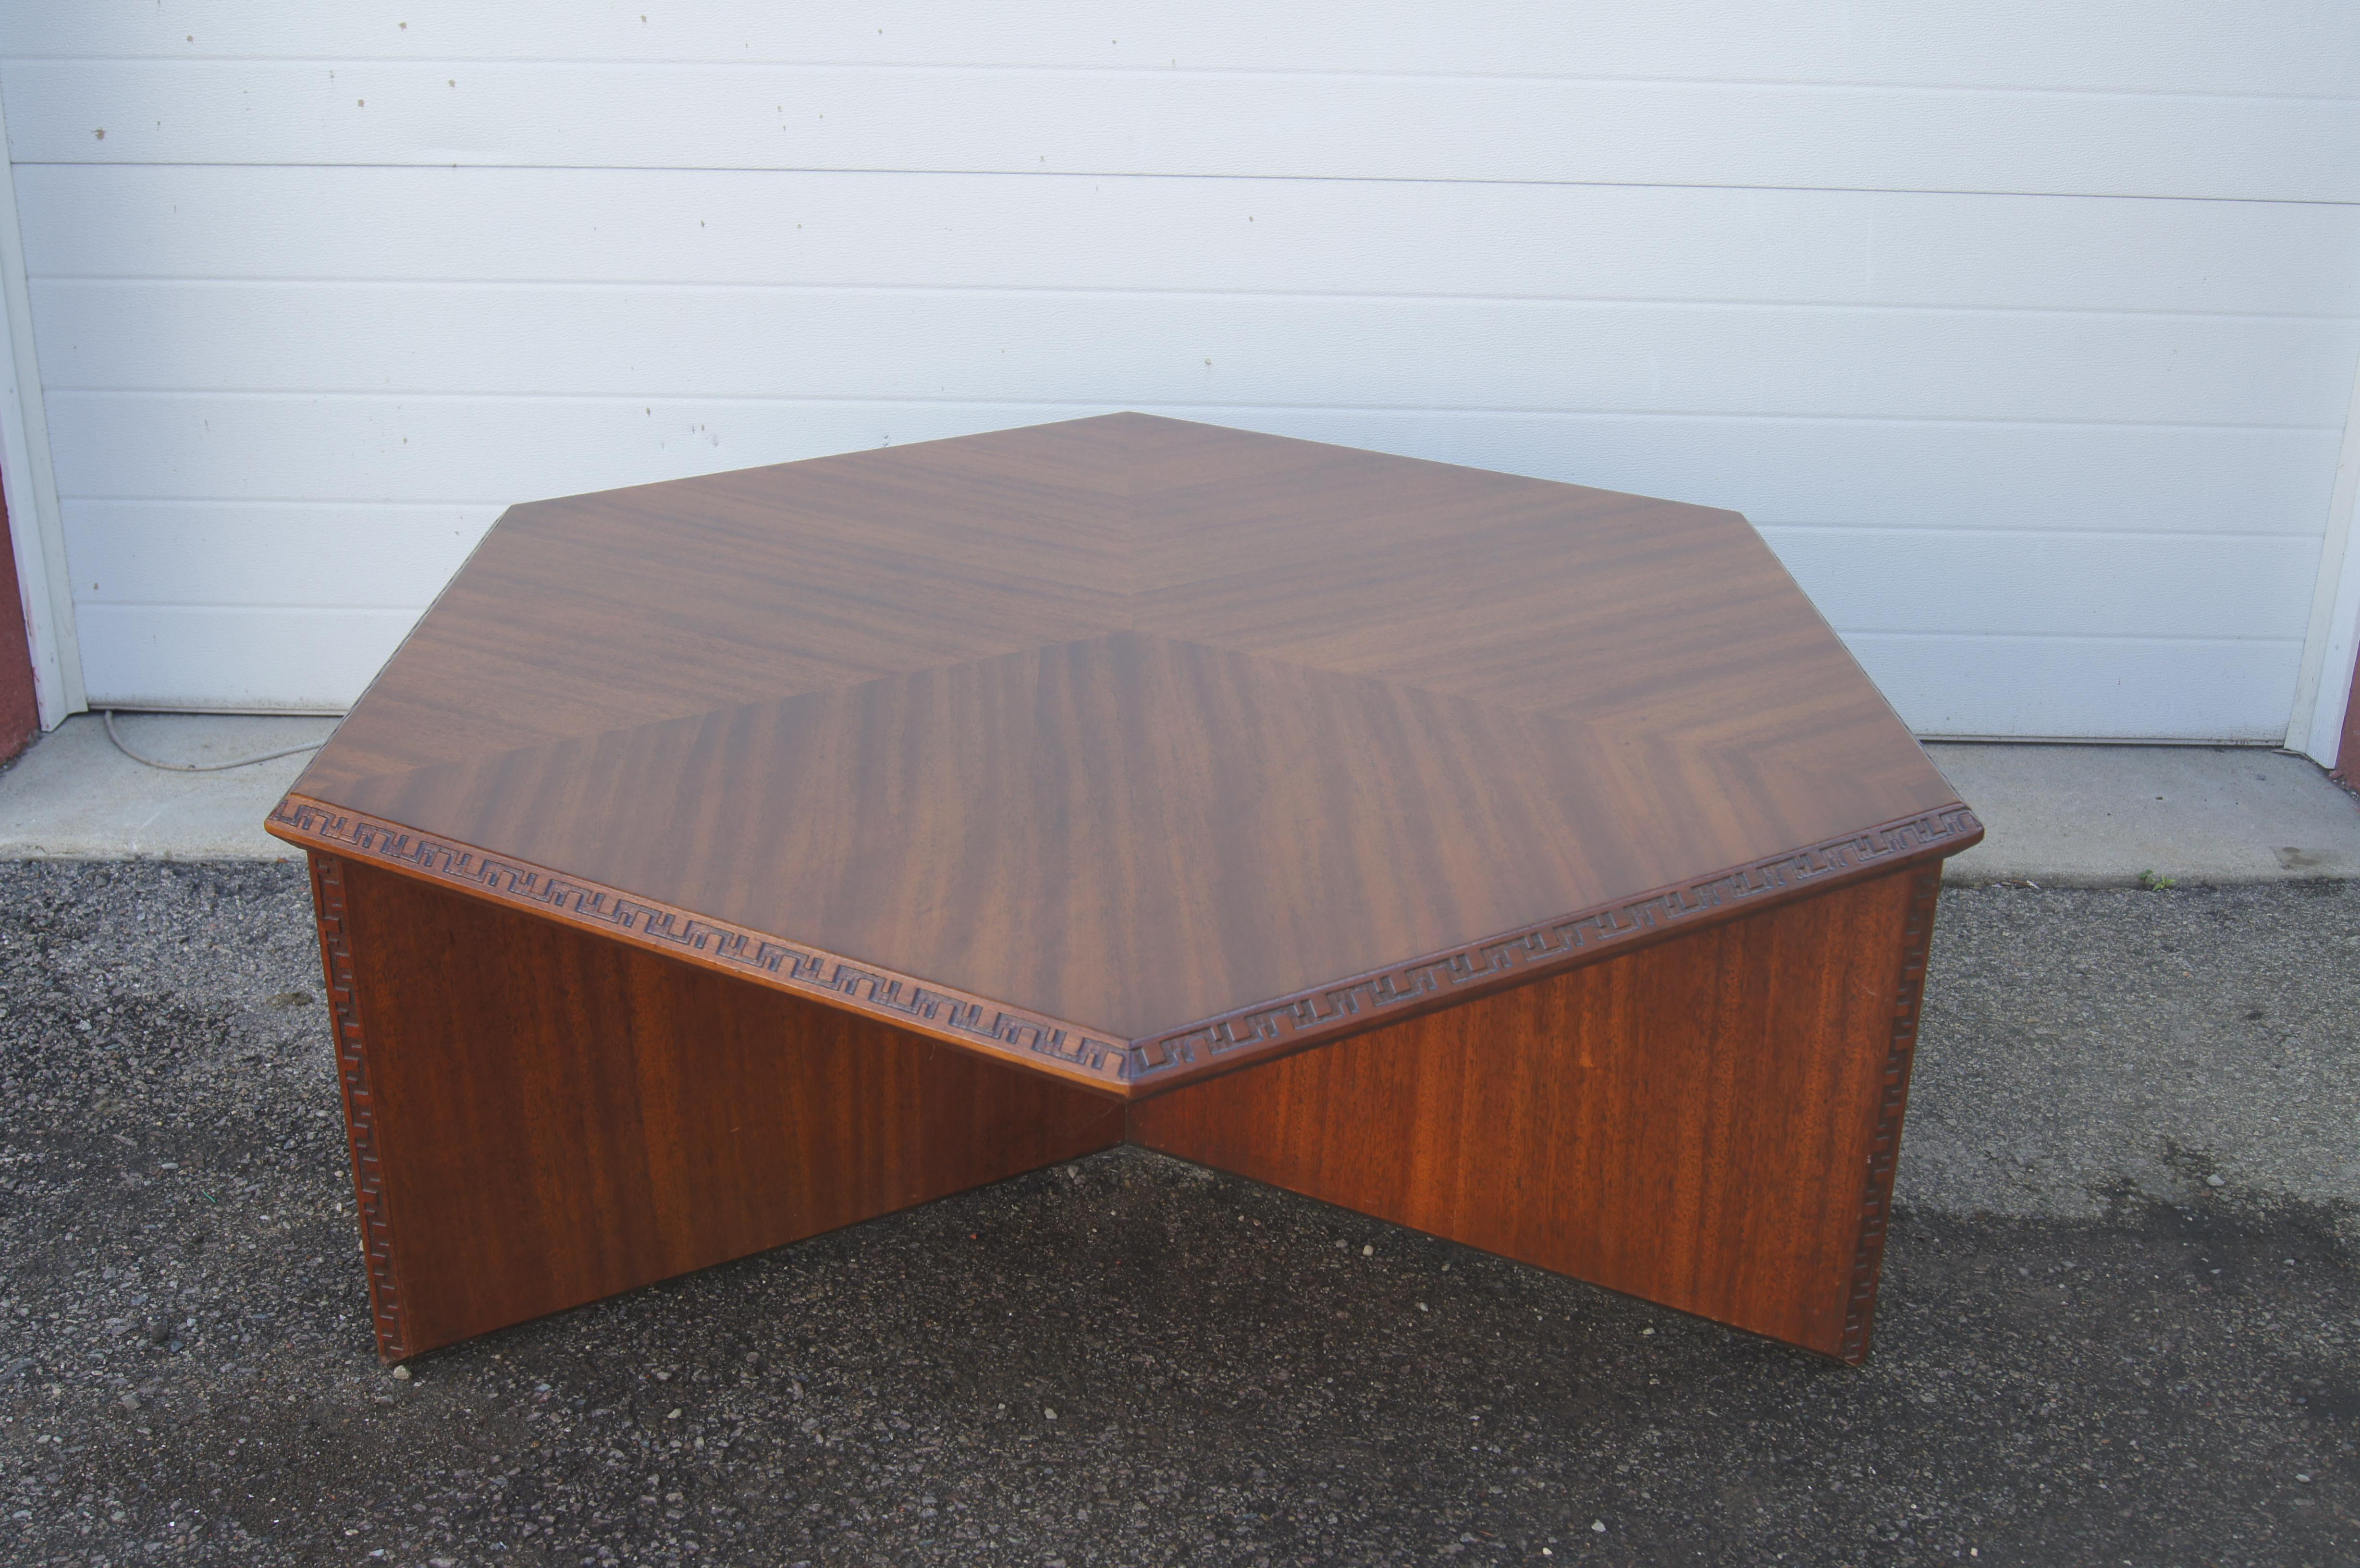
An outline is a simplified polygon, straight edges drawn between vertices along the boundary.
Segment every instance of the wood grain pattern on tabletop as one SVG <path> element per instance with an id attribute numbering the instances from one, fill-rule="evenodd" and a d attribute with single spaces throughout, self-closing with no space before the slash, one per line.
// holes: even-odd
<path id="1" fill-rule="evenodd" d="M 306 847 L 398 868 L 1125 1096 L 1140 1095 L 1972 844 L 1981 829 L 1749 525 L 1731 512 L 1129 413 L 529 504 L 509 510 L 293 789 L 272 829 Z"/>

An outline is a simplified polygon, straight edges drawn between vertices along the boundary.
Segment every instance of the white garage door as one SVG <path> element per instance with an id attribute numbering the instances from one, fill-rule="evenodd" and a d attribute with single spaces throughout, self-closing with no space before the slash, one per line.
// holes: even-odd
<path id="1" fill-rule="evenodd" d="M 6 5 L 5 101 L 84 671 L 93 703 L 336 709 L 348 702 L 504 503 L 1126 407 L 1733 506 L 1750 514 L 1912 723 L 1926 734 L 2278 739 L 2288 723 L 2360 342 L 2360 12 L 2343 5 L 1556 5 L 1278 6 L 1256 3 L 639 6 L 524 4 L 60 5 Z"/>

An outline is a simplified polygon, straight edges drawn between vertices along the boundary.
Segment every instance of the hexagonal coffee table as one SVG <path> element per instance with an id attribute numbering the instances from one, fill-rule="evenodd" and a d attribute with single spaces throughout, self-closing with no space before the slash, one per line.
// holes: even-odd
<path id="1" fill-rule="evenodd" d="M 271 831 L 310 852 L 380 1351 L 388 1360 L 1128 1140 L 1856 1362 L 1865 1353 L 1939 863 L 1981 829 L 1743 518 L 1733 513 L 1144 416 L 1120 415 L 518 506 L 505 515 L 272 816 Z"/>

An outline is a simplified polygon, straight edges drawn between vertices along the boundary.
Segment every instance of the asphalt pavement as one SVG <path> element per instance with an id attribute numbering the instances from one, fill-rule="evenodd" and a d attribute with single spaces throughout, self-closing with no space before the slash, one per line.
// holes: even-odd
<path id="1" fill-rule="evenodd" d="M 394 1376 L 372 1354 L 308 909 L 292 866 L 96 861 L 0 865 L 0 1552 L 9 1564 L 1054 1564 L 1360 1563 L 2351 1564 L 2360 1553 L 2360 882 L 2296 882 L 2162 890 L 1954 888 L 1944 894 L 1874 1357 L 1859 1370 L 1180 1162 L 1132 1151 L 1091 1158 L 432 1354 Z"/>

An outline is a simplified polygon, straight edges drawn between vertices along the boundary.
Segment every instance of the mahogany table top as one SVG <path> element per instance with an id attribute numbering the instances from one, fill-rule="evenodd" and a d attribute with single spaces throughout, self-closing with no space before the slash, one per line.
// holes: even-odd
<path id="1" fill-rule="evenodd" d="M 1968 847 L 1982 829 L 1750 526 L 1733 512 L 1127 413 L 521 505 L 508 509 L 273 814 L 272 832 L 307 848 L 366 858 L 1128 1096 L 1438 1005 L 1869 872 Z"/>

